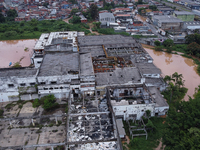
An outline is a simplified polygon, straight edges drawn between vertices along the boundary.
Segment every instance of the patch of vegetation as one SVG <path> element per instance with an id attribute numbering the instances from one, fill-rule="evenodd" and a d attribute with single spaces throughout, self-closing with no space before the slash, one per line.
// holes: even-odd
<path id="1" fill-rule="evenodd" d="M 194 95 L 194 99 L 190 98 L 189 101 L 183 101 L 177 102 L 174 106 L 170 107 L 170 109 L 168 112 L 168 116 L 166 120 L 166 127 L 163 136 L 163 144 L 167 145 L 166 146 L 165 148 L 166 150 L 175 149 L 199 149 L 199 144 L 200 136 L 200 123 L 199 125 L 200 117 L 200 113 L 199 109 L 200 105 L 200 86 L 199 86 Z"/>
<path id="2" fill-rule="evenodd" d="M 47 126 L 51 127 L 53 126 L 53 123 L 52 123 Z"/>
<path id="3" fill-rule="evenodd" d="M 12 102 L 8 104 L 5 106 L 6 109 L 9 110 L 15 106 L 16 105 L 15 102 Z"/>
<path id="4" fill-rule="evenodd" d="M 40 99 L 35 99 L 32 104 L 33 107 L 35 108 L 40 106 L 41 104 L 43 108 L 47 111 L 52 110 L 59 107 L 59 105 L 56 101 L 56 99 L 54 95 L 48 95 L 43 97 L 39 100 Z"/>
<path id="5" fill-rule="evenodd" d="M 167 99 L 168 103 L 172 105 L 173 105 L 173 103 L 181 101 L 184 97 L 187 92 L 188 89 L 184 87 L 184 82 L 182 78 L 183 78 L 182 74 L 179 74 L 176 72 L 170 76 L 166 75 L 164 79 L 164 80 L 168 85 L 167 90 L 166 90 L 161 93 L 163 94 L 165 99 Z"/>
<path id="6" fill-rule="evenodd" d="M 45 97 L 44 101 L 43 108 L 48 111 L 52 109 L 57 108 L 60 106 L 58 105 L 60 104 L 56 103 L 56 99 L 54 95 L 49 95 Z"/>
<path id="7" fill-rule="evenodd" d="M 28 144 L 28 140 L 23 144 L 26 145 Z"/>
<path id="8" fill-rule="evenodd" d="M 166 120 L 162 118 L 153 117 L 149 119 L 148 124 L 147 123 L 148 127 L 150 126 L 151 128 L 152 126 L 156 129 L 154 130 L 148 130 L 148 136 L 147 141 L 145 136 L 138 137 L 134 137 L 134 138 L 130 140 L 130 142 L 128 146 L 130 150 L 153 150 L 159 145 L 159 141 L 160 141 L 163 135 L 163 133 L 165 129 L 165 124 L 163 122 Z M 148 125 L 149 124 L 151 124 L 152 125 Z M 150 122 L 152 123 L 149 123 Z"/>
<path id="9" fill-rule="evenodd" d="M 0 109 L 0 117 L 3 117 L 4 110 L 2 109 Z"/>
<path id="10" fill-rule="evenodd" d="M 39 99 L 35 99 L 32 104 L 33 108 L 39 107 L 41 104 Z"/>
<path id="11" fill-rule="evenodd" d="M 90 31 L 85 28 L 87 28 L 87 24 L 86 26 L 81 24 L 69 24 L 61 20 L 45 20 L 39 21 L 35 19 L 33 19 L 30 21 L 24 22 L 26 21 L 18 22 L 11 22 L 1 23 L 0 26 L 0 40 L 5 40 L 24 39 L 30 39 L 39 38 L 41 34 L 45 32 L 46 33 L 62 31 L 72 31 L 85 32 L 86 35 L 90 33 Z"/>
<path id="12" fill-rule="evenodd" d="M 13 68 L 17 68 L 22 67 L 20 64 L 20 62 L 17 62 L 13 64 L 12 67 Z"/>
<path id="13" fill-rule="evenodd" d="M 52 132 L 57 132 L 59 130 L 52 130 Z"/>

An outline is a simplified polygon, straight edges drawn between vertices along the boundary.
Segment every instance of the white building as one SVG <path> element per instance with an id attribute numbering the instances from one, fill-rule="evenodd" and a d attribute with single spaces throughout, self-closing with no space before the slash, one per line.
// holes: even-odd
<path id="1" fill-rule="evenodd" d="M 133 119 L 140 120 L 142 116 L 144 116 L 146 111 L 149 110 L 151 111 L 151 116 L 158 116 L 165 115 L 169 108 L 169 106 L 165 100 L 160 93 L 160 92 L 156 87 L 152 87 L 148 88 L 146 86 L 142 85 L 137 85 L 139 86 L 134 86 L 130 87 L 126 86 L 118 87 L 114 88 L 114 90 L 110 92 L 111 103 L 114 113 L 117 118 L 123 118 L 121 119 L 126 120 Z"/>
<path id="2" fill-rule="evenodd" d="M 38 71 L 37 69 L 29 68 L 17 68 L 19 69 L 11 68 L 6 68 L 4 69 L 0 69 L 0 102 L 11 101 L 15 101 L 20 99 L 23 100 L 31 100 L 37 98 L 38 98 L 37 92 L 35 87 L 36 83 L 37 85 L 36 78 Z"/>
<path id="3" fill-rule="evenodd" d="M 113 14 L 111 13 L 100 13 L 99 16 L 99 20 L 101 23 L 101 25 L 106 25 L 110 23 L 115 23 L 115 18 Z"/>

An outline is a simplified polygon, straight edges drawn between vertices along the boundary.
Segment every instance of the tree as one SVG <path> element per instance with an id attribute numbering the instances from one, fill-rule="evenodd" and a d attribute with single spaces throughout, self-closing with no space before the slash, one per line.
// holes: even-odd
<path id="1" fill-rule="evenodd" d="M 172 78 L 175 79 L 175 83 L 178 81 L 182 80 L 183 77 L 182 74 L 179 74 L 176 72 L 172 74 Z"/>
<path id="2" fill-rule="evenodd" d="M 54 95 L 49 95 L 45 97 L 44 96 L 44 100 L 43 103 L 44 101 L 43 107 L 45 110 L 49 110 L 59 106 L 57 102 L 56 104 L 56 100 L 54 99 L 56 99 Z"/>
<path id="3" fill-rule="evenodd" d="M 7 20 L 10 21 L 14 21 L 15 17 L 19 16 L 18 15 L 16 10 L 15 9 L 11 9 L 7 11 L 6 12 L 7 16 Z"/>
<path id="4" fill-rule="evenodd" d="M 143 4 L 143 1 L 142 0 L 138 0 L 138 3 L 136 4 Z"/>
<path id="5" fill-rule="evenodd" d="M 43 3 L 43 6 L 47 8 L 48 8 L 49 3 L 48 2 L 44 2 L 46 3 Z"/>
<path id="6" fill-rule="evenodd" d="M 185 39 L 186 43 L 189 44 L 195 42 L 198 44 L 200 44 L 200 34 L 194 33 L 196 34 L 191 34 L 186 36 Z"/>
<path id="7" fill-rule="evenodd" d="M 146 9 L 144 8 L 140 8 L 139 7 L 138 12 L 140 15 L 145 15 L 146 13 Z"/>
<path id="8" fill-rule="evenodd" d="M 76 14 L 77 12 L 81 12 L 80 11 L 79 9 L 72 9 L 70 15 L 72 16 Z"/>
<path id="9" fill-rule="evenodd" d="M 0 23 L 1 23 L 5 22 L 5 18 L 2 14 L 1 12 L 0 15 Z"/>
<path id="10" fill-rule="evenodd" d="M 196 55 L 196 54 L 200 53 L 200 45 L 195 42 L 190 43 L 187 47 L 187 50 L 186 50 L 188 54 L 192 55 Z"/>
<path id="11" fill-rule="evenodd" d="M 81 18 L 77 16 L 73 16 L 73 18 L 69 21 L 74 24 L 81 23 Z"/>
<path id="12" fill-rule="evenodd" d="M 165 47 L 170 47 L 174 45 L 174 44 L 173 40 L 169 39 L 168 39 L 164 41 L 163 44 Z"/>
<path id="13" fill-rule="evenodd" d="M 150 116 L 151 118 L 151 111 L 150 110 L 146 110 L 146 115 L 148 118 L 148 120 Z"/>
<path id="14" fill-rule="evenodd" d="M 166 128 L 164 132 L 163 139 L 163 144 L 166 145 L 165 149 L 168 150 L 179 150 L 184 149 L 184 150 L 188 149 L 193 150 L 200 149 L 200 143 L 199 145 L 200 137 L 200 109 L 199 111 L 200 103 L 200 97 L 194 97 L 194 99 L 189 98 L 191 99 L 188 101 L 182 101 L 178 103 L 173 107 L 170 108 L 168 112 L 168 116 L 166 120 Z"/>
<path id="15" fill-rule="evenodd" d="M 158 11 L 157 6 L 153 5 L 150 5 L 149 8 L 150 9 L 153 11 L 157 11 L 157 9 Z"/>
<path id="16" fill-rule="evenodd" d="M 168 83 L 172 81 L 174 81 L 174 80 L 170 75 L 166 75 L 164 78 L 164 81 Z"/>
<path id="17" fill-rule="evenodd" d="M 97 5 L 93 4 L 91 5 L 90 6 L 89 11 L 91 15 L 91 17 L 94 21 L 97 17 L 98 15 L 98 9 Z"/>
<path id="18" fill-rule="evenodd" d="M 39 107 L 40 105 L 39 99 L 35 99 L 32 104 L 33 108 Z"/>
<path id="19" fill-rule="evenodd" d="M 180 89 L 180 86 L 183 86 L 184 85 L 184 81 L 181 79 L 183 78 L 182 74 L 178 74 L 176 71 L 173 75 L 172 73 L 172 78 L 174 79 L 175 83 L 175 85 L 178 85 Z"/>
<path id="20" fill-rule="evenodd" d="M 157 46 L 160 46 L 161 44 L 161 42 L 157 40 L 155 42 L 154 40 L 154 44 Z"/>

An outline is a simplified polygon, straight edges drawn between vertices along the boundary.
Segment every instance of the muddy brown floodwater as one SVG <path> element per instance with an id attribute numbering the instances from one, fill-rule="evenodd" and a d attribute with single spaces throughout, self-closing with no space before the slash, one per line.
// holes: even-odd
<path id="1" fill-rule="evenodd" d="M 187 95 L 193 97 L 194 91 L 195 93 L 195 88 L 199 86 L 197 85 L 200 85 L 200 77 L 197 73 L 196 70 L 196 66 L 193 61 L 194 60 L 183 57 L 179 55 L 173 54 L 169 54 L 165 52 L 161 52 L 146 48 L 145 49 L 151 56 L 154 60 L 154 64 L 159 68 L 160 68 L 164 76 L 167 75 L 171 75 L 175 72 L 179 72 L 178 73 L 183 75 L 183 80 L 185 80 L 184 84 L 187 89 L 188 87 L 188 91 L 185 97 L 183 99 L 187 101 L 189 99 Z"/>
<path id="2" fill-rule="evenodd" d="M 9 63 L 12 62 L 12 66 L 15 63 L 20 61 L 20 64 L 22 67 L 29 66 L 31 63 L 30 59 L 33 53 L 33 49 L 36 42 L 36 39 L 32 39 L 28 40 L 12 40 L 0 41 L 0 68 L 2 68 L 9 67 Z M 25 51 L 26 48 L 28 48 L 29 49 Z"/>

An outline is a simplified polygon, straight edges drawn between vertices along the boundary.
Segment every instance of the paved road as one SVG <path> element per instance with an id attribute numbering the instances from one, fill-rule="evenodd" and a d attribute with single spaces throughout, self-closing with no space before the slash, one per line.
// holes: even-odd
<path id="1" fill-rule="evenodd" d="M 163 39 L 167 39 L 167 38 L 161 35 L 156 32 L 158 30 L 151 24 L 150 24 L 143 20 L 138 16 L 136 16 L 137 19 L 141 21 L 145 24 L 152 30 L 153 34 L 154 34 L 159 38 Z"/>
<path id="2" fill-rule="evenodd" d="M 168 6 L 175 7 L 180 10 L 184 11 L 188 11 L 191 12 L 191 9 L 185 7 L 181 5 L 174 3 L 175 4 L 163 1 L 159 1 L 159 2 L 164 3 Z"/>

